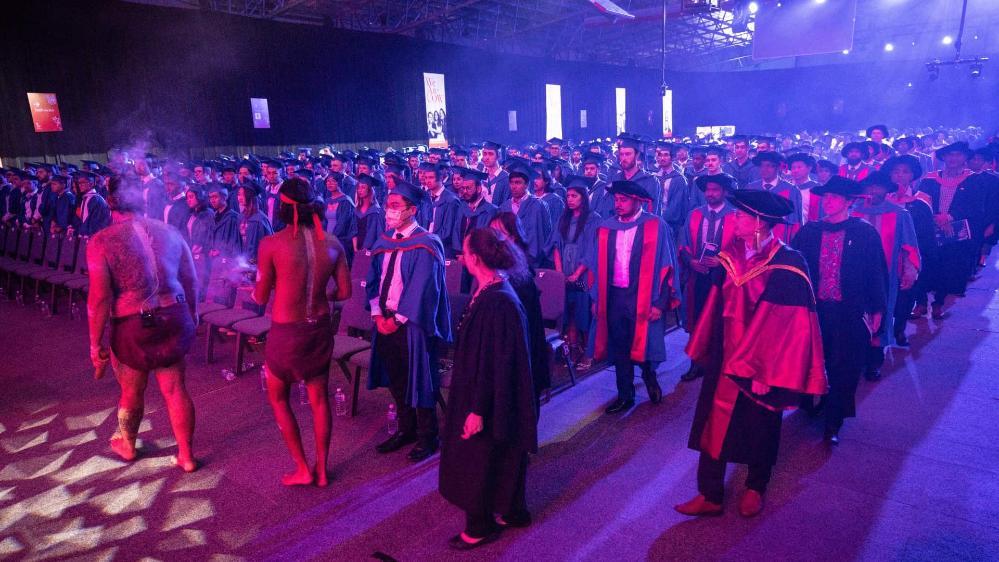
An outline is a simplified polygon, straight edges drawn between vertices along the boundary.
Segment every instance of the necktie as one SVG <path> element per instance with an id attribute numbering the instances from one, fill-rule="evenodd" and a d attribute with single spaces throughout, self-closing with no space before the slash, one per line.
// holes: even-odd
<path id="1" fill-rule="evenodd" d="M 399 250 L 395 250 L 391 253 L 388 265 L 387 274 L 381 288 L 379 299 L 379 306 L 382 310 L 382 314 L 385 315 L 390 288 L 395 277 L 396 271 L 395 265 L 397 261 Z M 403 235 L 397 232 L 394 237 L 397 240 L 402 239 Z"/>
<path id="2" fill-rule="evenodd" d="M 707 234 L 706 238 L 708 242 L 714 243 L 716 238 L 716 231 L 718 215 L 718 212 L 710 209 L 709 214 L 707 229 Z"/>

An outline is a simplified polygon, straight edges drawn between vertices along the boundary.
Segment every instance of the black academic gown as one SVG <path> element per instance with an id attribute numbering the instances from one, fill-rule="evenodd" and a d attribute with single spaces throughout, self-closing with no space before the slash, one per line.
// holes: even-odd
<path id="1" fill-rule="evenodd" d="M 525 506 L 516 505 L 522 497 L 527 455 L 537 450 L 537 429 L 536 408 L 527 335 L 528 327 L 524 309 L 510 285 L 504 281 L 483 290 L 467 309 L 460 324 L 443 438 L 439 477 L 439 491 L 447 501 L 470 513 L 496 512 L 505 514 Z M 463 427 L 469 412 L 483 416 L 484 430 L 467 440 L 462 439 Z"/>
<path id="2" fill-rule="evenodd" d="M 927 288 L 941 294 L 962 294 L 966 289 L 967 283 L 973 272 L 973 268 L 979 251 L 984 240 L 985 231 L 991 218 L 990 211 L 992 204 L 988 187 L 982 182 L 982 178 L 975 174 L 971 174 L 959 184 L 947 213 L 956 221 L 967 219 L 972 239 L 961 241 L 947 241 L 940 245 L 938 270 L 933 281 L 933 286 Z M 935 173 L 931 173 L 920 182 L 918 189 L 930 197 L 934 214 L 940 214 L 940 199 L 941 183 L 937 181 Z"/>
<path id="3" fill-rule="evenodd" d="M 551 388 L 551 375 L 550 364 L 551 346 L 547 343 L 540 299 L 540 292 L 532 276 L 526 275 L 524 277 L 510 280 L 511 285 L 518 297 L 525 310 L 528 328 L 528 344 L 531 357 L 532 375 L 536 397 L 540 398 L 541 393 Z"/>

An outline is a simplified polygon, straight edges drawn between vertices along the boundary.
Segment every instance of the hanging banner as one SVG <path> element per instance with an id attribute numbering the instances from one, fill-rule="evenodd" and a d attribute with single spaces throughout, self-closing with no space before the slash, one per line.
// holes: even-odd
<path id="1" fill-rule="evenodd" d="M 563 137 L 562 124 L 561 87 L 555 84 L 546 84 L 545 88 L 546 94 L 546 129 L 545 138 L 559 138 Z"/>
<path id="2" fill-rule="evenodd" d="M 35 133 L 54 132 L 58 132 L 63 131 L 56 93 L 36 93 L 28 92 L 27 95 Z"/>
<path id="3" fill-rule="evenodd" d="M 615 88 L 616 113 L 616 135 L 626 131 L 626 88 Z"/>
<path id="4" fill-rule="evenodd" d="M 673 119 L 672 96 L 672 90 L 664 90 L 663 101 L 663 118 L 662 129 L 664 138 L 671 138 L 673 134 Z"/>
<path id="5" fill-rule="evenodd" d="M 447 130 L 446 123 L 446 106 L 444 74 L 424 73 L 425 101 L 427 117 L 428 145 L 432 148 L 447 147 L 446 134 Z"/>
<path id="6" fill-rule="evenodd" d="M 261 128 L 266 129 L 270 128 L 268 102 L 267 98 L 250 98 L 251 104 L 252 120 L 254 128 Z"/>

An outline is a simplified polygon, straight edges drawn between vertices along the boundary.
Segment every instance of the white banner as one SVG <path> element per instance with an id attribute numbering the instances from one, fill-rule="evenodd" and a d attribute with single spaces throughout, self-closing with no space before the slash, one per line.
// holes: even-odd
<path id="1" fill-rule="evenodd" d="M 671 138 L 673 131 L 673 118 L 672 95 L 672 90 L 667 89 L 664 93 L 663 98 L 663 121 L 662 126 L 664 138 Z"/>
<path id="2" fill-rule="evenodd" d="M 615 88 L 616 114 L 616 135 L 626 131 L 626 88 Z"/>
<path id="3" fill-rule="evenodd" d="M 428 146 L 433 147 L 447 147 L 446 135 L 447 131 L 446 120 L 446 106 L 444 74 L 424 73 L 426 116 L 428 136 Z"/>
<path id="4" fill-rule="evenodd" d="M 563 136 L 562 127 L 561 86 L 554 84 L 546 84 L 546 131 L 545 138 L 547 139 L 555 137 L 560 138 Z"/>

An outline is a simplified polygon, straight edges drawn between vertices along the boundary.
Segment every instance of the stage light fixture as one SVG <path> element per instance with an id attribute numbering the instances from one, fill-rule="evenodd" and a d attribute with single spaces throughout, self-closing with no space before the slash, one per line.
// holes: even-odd
<path id="1" fill-rule="evenodd" d="M 844 49 L 842 52 L 843 55 L 848 55 L 850 54 L 850 50 L 848 49 Z"/>
<path id="2" fill-rule="evenodd" d="M 942 41 L 941 41 L 943 45 L 951 45 L 953 42 L 953 37 L 949 35 L 947 35 L 942 38 Z"/>
<path id="3" fill-rule="evenodd" d="M 894 44 L 889 42 L 890 43 L 885 43 L 884 47 L 884 51 L 886 52 L 890 52 L 894 51 Z"/>
<path id="4" fill-rule="evenodd" d="M 818 4 L 823 4 L 827 1 L 825 0 L 815 0 L 815 3 Z"/>
<path id="5" fill-rule="evenodd" d="M 750 1 L 752 2 L 749 2 L 747 7 L 750 14 L 755 14 L 758 12 L 759 8 L 759 4 L 754 1 Z"/>
<path id="6" fill-rule="evenodd" d="M 983 65 L 980 61 L 975 63 L 970 66 L 971 70 L 971 78 L 980 78 L 982 74 L 983 69 Z"/>
<path id="7" fill-rule="evenodd" d="M 926 64 L 928 75 L 930 81 L 936 81 L 939 77 L 939 61 L 935 61 Z"/>

